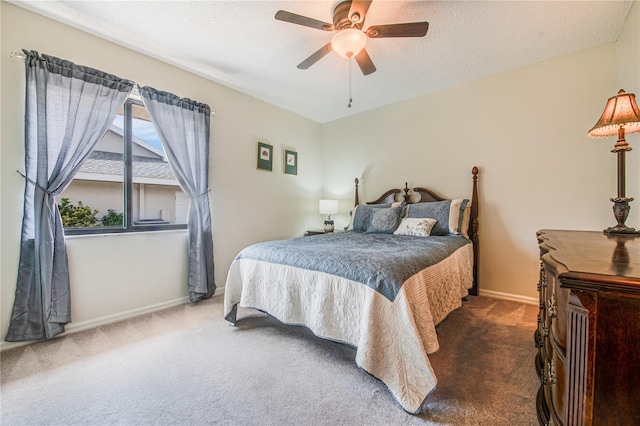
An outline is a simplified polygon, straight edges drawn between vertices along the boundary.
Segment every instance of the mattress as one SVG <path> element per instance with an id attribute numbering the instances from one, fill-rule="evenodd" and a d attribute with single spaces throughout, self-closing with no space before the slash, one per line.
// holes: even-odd
<path id="1" fill-rule="evenodd" d="M 228 273 L 225 291 L 225 318 L 232 323 L 238 321 L 237 306 L 264 311 L 286 324 L 304 325 L 319 337 L 348 344 L 356 347 L 356 362 L 358 366 L 383 382 L 405 411 L 418 413 L 438 382 L 427 355 L 438 350 L 439 345 L 435 326 L 452 311 L 460 307 L 473 281 L 473 244 L 461 236 L 425 237 L 342 232 L 331 234 L 257 244 L 242 251 L 233 262 Z"/>

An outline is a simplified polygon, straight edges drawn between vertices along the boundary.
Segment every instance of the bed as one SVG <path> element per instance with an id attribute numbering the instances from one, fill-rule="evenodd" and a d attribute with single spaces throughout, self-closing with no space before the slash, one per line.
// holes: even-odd
<path id="1" fill-rule="evenodd" d="M 356 362 L 358 366 L 383 382 L 404 410 L 410 413 L 419 413 L 424 407 L 429 394 L 436 388 L 437 379 L 427 356 L 440 348 L 435 327 L 451 312 L 460 307 L 467 295 L 478 295 L 478 199 L 477 190 L 478 168 L 472 168 L 472 199 L 446 199 L 429 189 L 422 187 L 389 190 L 372 202 L 360 204 L 357 178 L 355 182 L 355 203 L 350 225 L 346 231 L 255 244 L 242 250 L 230 265 L 225 290 L 225 319 L 235 325 L 238 320 L 238 306 L 263 311 L 286 324 L 304 325 L 319 337 L 351 345 L 356 348 Z"/>

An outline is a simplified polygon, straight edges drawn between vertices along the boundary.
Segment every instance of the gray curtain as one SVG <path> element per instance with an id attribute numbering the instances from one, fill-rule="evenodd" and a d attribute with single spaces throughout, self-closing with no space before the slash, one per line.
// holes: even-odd
<path id="1" fill-rule="evenodd" d="M 209 150 L 210 128 L 210 109 L 208 105 L 200 103 L 165 92 L 158 91 L 149 87 L 141 87 L 140 93 L 159 135 L 171 166 L 179 184 L 190 200 L 188 218 L 188 288 L 190 300 L 194 301 L 212 296 L 215 292 L 212 232 L 208 190 Z"/>
<path id="2" fill-rule="evenodd" d="M 54 198 L 62 193 L 93 148 L 109 128 L 119 108 L 123 104 L 133 87 L 133 82 L 47 55 L 24 51 L 26 71 L 25 130 L 25 182 L 24 205 L 19 266 L 15 298 L 6 341 L 19 341 L 48 339 L 64 331 L 64 325 L 71 321 L 69 274 L 62 221 Z"/>

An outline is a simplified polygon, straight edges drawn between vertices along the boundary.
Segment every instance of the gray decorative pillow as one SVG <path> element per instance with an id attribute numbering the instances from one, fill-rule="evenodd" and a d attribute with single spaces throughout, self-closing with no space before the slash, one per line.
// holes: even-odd
<path id="1" fill-rule="evenodd" d="M 352 220 L 350 225 L 348 229 L 353 230 L 357 232 L 366 232 L 370 222 L 371 213 L 374 209 L 387 208 L 391 207 L 390 203 L 385 204 L 363 205 L 357 205 L 352 214 Z"/>
<path id="2" fill-rule="evenodd" d="M 431 235 L 450 235 L 449 222 L 451 200 L 444 200 L 446 201 L 430 202 L 426 202 L 407 205 L 407 218 L 432 218 L 438 220 L 431 231 Z"/>
<path id="3" fill-rule="evenodd" d="M 399 206 L 400 207 L 383 208 L 371 209 L 369 225 L 366 230 L 367 233 L 386 233 L 393 234 L 396 229 L 398 228 L 401 218 L 403 207 Z"/>

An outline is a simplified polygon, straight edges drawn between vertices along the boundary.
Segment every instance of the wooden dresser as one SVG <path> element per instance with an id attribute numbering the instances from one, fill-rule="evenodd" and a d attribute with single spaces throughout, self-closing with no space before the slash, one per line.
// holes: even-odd
<path id="1" fill-rule="evenodd" d="M 607 236 L 600 232 L 556 230 L 542 230 L 537 233 L 541 259 L 540 281 L 538 287 L 540 298 L 540 311 L 534 339 L 539 350 L 534 363 L 542 383 L 537 396 L 537 410 L 540 423 L 554 425 L 640 425 L 640 236 Z"/>

